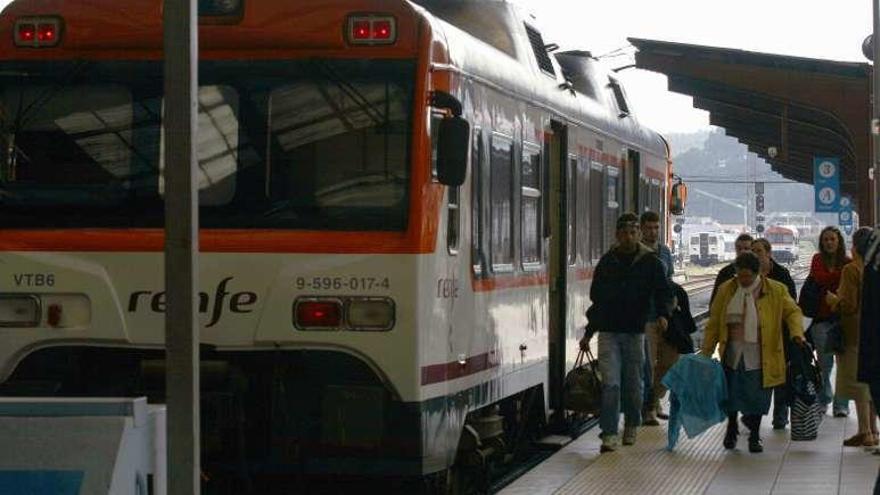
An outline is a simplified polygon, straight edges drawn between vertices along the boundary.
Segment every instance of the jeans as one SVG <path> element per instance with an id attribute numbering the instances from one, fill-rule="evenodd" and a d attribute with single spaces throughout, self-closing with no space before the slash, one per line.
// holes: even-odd
<path id="1" fill-rule="evenodd" d="M 849 401 L 836 398 L 832 392 L 831 375 L 834 364 L 835 357 L 833 352 L 825 352 L 827 333 L 832 323 L 823 321 L 824 322 L 815 322 L 811 325 L 810 330 L 815 347 L 816 346 L 819 364 L 821 371 L 823 383 L 822 389 L 819 395 L 820 403 L 825 406 L 833 402 L 833 411 L 848 411 L 849 405 Z"/>
<path id="2" fill-rule="evenodd" d="M 642 424 L 641 411 L 643 403 L 642 393 L 644 356 L 644 334 L 614 333 L 600 332 L 598 338 L 598 354 L 599 366 L 603 381 L 602 392 L 602 402 L 600 416 L 600 427 L 603 436 L 617 434 L 620 414 L 622 408 L 626 427 L 635 427 Z"/>

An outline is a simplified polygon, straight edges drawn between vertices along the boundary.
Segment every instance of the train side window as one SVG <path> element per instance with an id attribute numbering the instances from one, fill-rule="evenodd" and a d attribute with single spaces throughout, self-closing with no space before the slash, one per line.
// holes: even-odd
<path id="1" fill-rule="evenodd" d="M 592 260 L 598 260 L 604 253 L 604 212 L 605 210 L 603 201 L 604 177 L 602 165 L 596 162 L 592 162 L 590 168 L 590 236 Z"/>
<path id="2" fill-rule="evenodd" d="M 648 178 L 644 176 L 641 176 L 639 184 L 640 184 L 639 205 L 639 211 L 647 211 L 651 209 L 650 202 L 650 186 Z"/>
<path id="3" fill-rule="evenodd" d="M 513 140 L 509 137 L 494 133 L 491 141 L 490 176 L 491 260 L 494 272 L 505 272 L 513 270 L 514 251 L 513 236 L 513 157 Z"/>
<path id="4" fill-rule="evenodd" d="M 460 233 L 460 187 L 448 187 L 447 215 L 447 246 L 449 254 L 457 256 L 458 252 Z"/>
<path id="5" fill-rule="evenodd" d="M 521 233 L 521 256 L 524 269 L 535 269 L 539 267 L 543 259 L 542 252 L 543 241 L 542 182 L 541 152 L 540 147 L 524 142 L 522 153 L 521 174 L 521 219 L 520 223 Z"/>
<path id="6" fill-rule="evenodd" d="M 484 163 L 484 145 L 482 129 L 475 128 L 472 144 L 471 163 L 472 183 L 471 238 L 471 257 L 474 274 L 480 276 L 485 273 L 486 261 L 484 246 L 485 218 L 484 214 L 486 203 L 484 197 L 485 176 Z"/>
<path id="7" fill-rule="evenodd" d="M 569 166 L 567 170 L 566 184 L 567 202 L 567 216 L 568 224 L 567 228 L 568 262 L 569 266 L 575 265 L 577 256 L 577 234 L 578 228 L 577 201 L 578 195 L 577 172 L 578 163 L 576 156 L 569 156 Z"/>
<path id="8" fill-rule="evenodd" d="M 620 170 L 614 167 L 609 166 L 605 168 L 605 205 L 606 210 L 605 233 L 605 242 L 603 248 L 606 251 L 615 241 L 616 235 L 615 228 L 617 218 L 620 214 Z"/>
<path id="9" fill-rule="evenodd" d="M 577 238 L 577 256 L 584 262 L 590 260 L 589 244 L 590 240 L 590 234 L 588 225 L 590 210 L 590 197 L 589 168 L 586 160 L 578 160 L 577 164 L 577 168 L 575 176 L 577 197 L 576 202 L 577 217 L 579 221 L 575 230 Z"/>
<path id="10" fill-rule="evenodd" d="M 656 179 L 651 179 L 650 192 L 650 209 L 660 214 L 661 201 L 660 200 L 661 192 L 660 181 Z"/>

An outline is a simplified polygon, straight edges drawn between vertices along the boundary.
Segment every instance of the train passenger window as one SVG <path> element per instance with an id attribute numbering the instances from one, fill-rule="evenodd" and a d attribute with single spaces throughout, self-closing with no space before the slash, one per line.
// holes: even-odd
<path id="1" fill-rule="evenodd" d="M 513 142 L 511 138 L 498 134 L 493 134 L 491 142 L 490 175 L 491 259 L 494 271 L 511 271 L 513 267 L 514 254 L 513 233 L 513 148 Z"/>
<path id="2" fill-rule="evenodd" d="M 524 268 L 534 268 L 540 265 L 543 260 L 543 241 L 542 182 L 542 175 L 540 147 L 524 143 L 523 148 L 521 168 L 521 220 L 520 224 L 521 232 L 521 257 Z"/>
<path id="3" fill-rule="evenodd" d="M 567 218 L 568 222 L 567 229 L 567 235 L 568 265 L 571 266 L 576 263 L 577 253 L 578 210 L 577 212 L 578 195 L 577 172 L 578 162 L 576 156 L 570 156 L 566 179 L 567 209 Z"/>
<path id="4" fill-rule="evenodd" d="M 605 170 L 605 216 L 605 242 L 603 248 L 603 252 L 608 249 L 614 244 L 616 237 L 616 229 L 615 229 L 617 217 L 621 214 L 620 201 L 621 178 L 619 169 L 609 166 Z"/>
<path id="5" fill-rule="evenodd" d="M 591 256 L 592 260 L 597 261 L 604 253 L 604 236 L 605 207 L 603 190 L 605 185 L 604 180 L 604 167 L 597 162 L 592 162 L 590 169 L 590 234 Z"/>
<path id="6" fill-rule="evenodd" d="M 483 134 L 481 129 L 475 127 L 472 144 L 471 161 L 472 186 L 471 232 L 471 257 L 474 274 L 480 276 L 485 272 L 486 264 L 486 259 L 483 241 L 486 223 L 484 214 L 486 203 L 484 196 L 485 192 L 484 187 L 486 183 L 484 165 L 484 149 Z"/>
<path id="7" fill-rule="evenodd" d="M 651 179 L 649 188 L 650 192 L 649 208 L 661 215 L 662 202 L 661 198 L 662 192 L 660 181 L 656 179 Z"/>
<path id="8" fill-rule="evenodd" d="M 577 239 L 577 255 L 582 261 L 589 262 L 590 258 L 589 235 L 588 223 L 590 218 L 589 189 L 589 169 L 588 164 L 585 160 L 581 159 L 578 163 L 575 179 L 577 184 L 577 193 L 576 208 L 578 221 L 576 231 Z"/>
<path id="9" fill-rule="evenodd" d="M 238 96 L 234 89 L 226 86 L 201 86 L 199 89 L 198 142 L 197 146 L 199 202 L 200 206 L 220 206 L 231 202 L 235 194 L 236 178 L 238 163 L 239 140 L 238 109 L 239 105 Z M 159 156 L 159 194 L 164 198 L 164 151 Z M 160 150 L 164 150 L 165 142 L 164 125 L 160 130 Z"/>

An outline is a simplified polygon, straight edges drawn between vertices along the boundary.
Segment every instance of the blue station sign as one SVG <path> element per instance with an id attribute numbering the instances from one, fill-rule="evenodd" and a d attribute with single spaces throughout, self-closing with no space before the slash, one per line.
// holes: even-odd
<path id="1" fill-rule="evenodd" d="M 840 159 L 837 157 L 814 157 L 814 178 L 815 200 L 815 212 L 838 212 L 840 208 Z"/>

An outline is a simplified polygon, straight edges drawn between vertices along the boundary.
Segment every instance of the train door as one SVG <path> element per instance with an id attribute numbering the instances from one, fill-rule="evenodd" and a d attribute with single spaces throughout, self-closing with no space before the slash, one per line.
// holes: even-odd
<path id="1" fill-rule="evenodd" d="M 545 143 L 549 177 L 549 261 L 550 309 L 548 349 L 549 361 L 549 407 L 552 412 L 551 424 L 560 424 L 564 420 L 563 397 L 563 384 L 566 371 L 566 335 L 567 295 L 568 239 L 569 233 L 567 229 L 568 223 L 567 193 L 570 186 L 567 171 L 568 129 L 564 124 L 553 121 L 551 125 L 549 136 Z"/>

